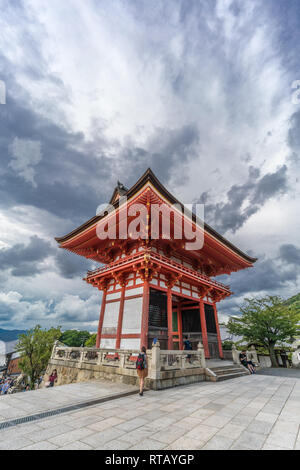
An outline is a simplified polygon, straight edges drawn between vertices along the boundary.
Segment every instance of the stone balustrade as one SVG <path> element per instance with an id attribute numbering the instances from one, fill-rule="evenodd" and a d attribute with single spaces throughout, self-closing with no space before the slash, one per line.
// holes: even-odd
<path id="1" fill-rule="evenodd" d="M 249 350 L 246 351 L 247 360 L 250 361 L 252 361 L 258 368 L 260 365 L 260 364 L 257 352 L 254 345 L 252 345 Z M 239 354 L 242 352 L 239 350 L 237 350 L 235 345 L 233 343 L 232 350 L 232 358 L 234 363 L 240 365 L 240 363 Z"/>
<path id="2" fill-rule="evenodd" d="M 138 381 L 135 362 L 140 351 L 134 350 L 108 349 L 101 349 L 81 347 L 69 347 L 56 342 L 53 348 L 46 374 L 51 372 L 54 367 L 58 372 L 58 383 L 67 383 L 95 378 L 104 378 L 114 380 L 119 380 L 126 383 L 137 383 Z M 147 351 L 148 371 L 148 377 L 146 382 L 150 388 L 165 388 L 165 386 L 172 386 L 184 383 L 191 383 L 205 379 L 205 356 L 202 343 L 198 343 L 198 349 L 194 351 L 162 350 L 158 341 L 151 349 Z"/>

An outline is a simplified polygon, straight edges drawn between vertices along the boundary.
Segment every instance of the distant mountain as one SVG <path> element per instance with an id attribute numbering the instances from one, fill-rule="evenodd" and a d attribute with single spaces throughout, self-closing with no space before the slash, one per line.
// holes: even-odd
<path id="1" fill-rule="evenodd" d="M 0 341 L 8 342 L 11 341 L 17 340 L 19 335 L 26 332 L 26 330 L 9 330 L 1 329 L 0 327 Z"/>
<path id="2" fill-rule="evenodd" d="M 300 312 L 300 293 L 299 293 L 294 296 L 288 299 L 287 299 L 285 303 L 288 305 L 292 305 L 293 304 L 296 308 L 299 314 Z"/>

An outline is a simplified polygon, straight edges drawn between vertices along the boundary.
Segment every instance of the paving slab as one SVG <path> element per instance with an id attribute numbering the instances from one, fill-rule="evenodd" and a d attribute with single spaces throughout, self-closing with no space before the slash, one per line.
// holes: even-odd
<path id="1" fill-rule="evenodd" d="M 206 382 L 159 391 L 146 391 L 143 397 L 133 395 L 95 404 L 79 409 L 21 424 L 1 430 L 0 449 L 49 449 L 72 450 L 76 449 L 131 450 L 143 449 L 158 450 L 215 450 L 300 449 L 299 423 L 300 407 L 300 381 L 294 378 L 261 375 L 257 374 L 217 383 Z M 31 413 L 86 401 L 132 389 L 128 386 L 102 381 L 96 381 L 87 383 L 75 384 L 8 396 L 0 397 L 0 413 L 20 413 L 23 399 L 25 404 L 23 413 Z"/>
<path id="2" fill-rule="evenodd" d="M 58 408 L 98 399 L 104 399 L 110 397 L 116 397 L 125 393 L 138 391 L 137 387 L 128 385 L 99 380 L 99 381 L 84 382 L 59 386 L 51 388 L 47 388 L 10 395 L 4 395 L 0 396 L 0 422 L 31 415 L 35 413 L 54 410 Z M 31 407 L 25 406 L 31 401 Z"/>

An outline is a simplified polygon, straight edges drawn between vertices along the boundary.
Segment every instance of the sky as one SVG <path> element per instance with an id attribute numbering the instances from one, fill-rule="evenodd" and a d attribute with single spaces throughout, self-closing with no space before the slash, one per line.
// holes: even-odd
<path id="1" fill-rule="evenodd" d="M 234 295 L 218 305 L 221 321 L 237 313 L 245 297 L 275 295 L 286 298 L 300 292 L 300 223 L 299 219 L 300 187 L 300 69 L 300 5 L 298 0 L 122 0 L 111 2 L 100 0 L 26 0 L 0 0 L 0 328 L 29 328 L 38 323 L 43 327 L 57 326 L 96 331 L 101 303 L 101 293 L 82 281 L 87 269 L 97 266 L 88 261 L 58 248 L 54 237 L 64 235 L 94 215 L 99 204 L 108 202 L 118 180 L 130 188 L 149 166 L 165 186 L 183 203 L 205 203 L 205 221 L 240 248 L 258 259 L 254 267 L 219 279 L 230 285 Z"/>

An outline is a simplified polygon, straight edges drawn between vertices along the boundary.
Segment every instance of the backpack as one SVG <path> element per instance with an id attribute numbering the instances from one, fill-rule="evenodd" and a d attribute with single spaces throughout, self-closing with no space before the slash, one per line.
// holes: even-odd
<path id="1" fill-rule="evenodd" d="M 145 368 L 144 363 L 144 356 L 143 354 L 139 354 L 139 355 L 136 362 L 136 369 L 141 370 L 143 370 Z"/>

